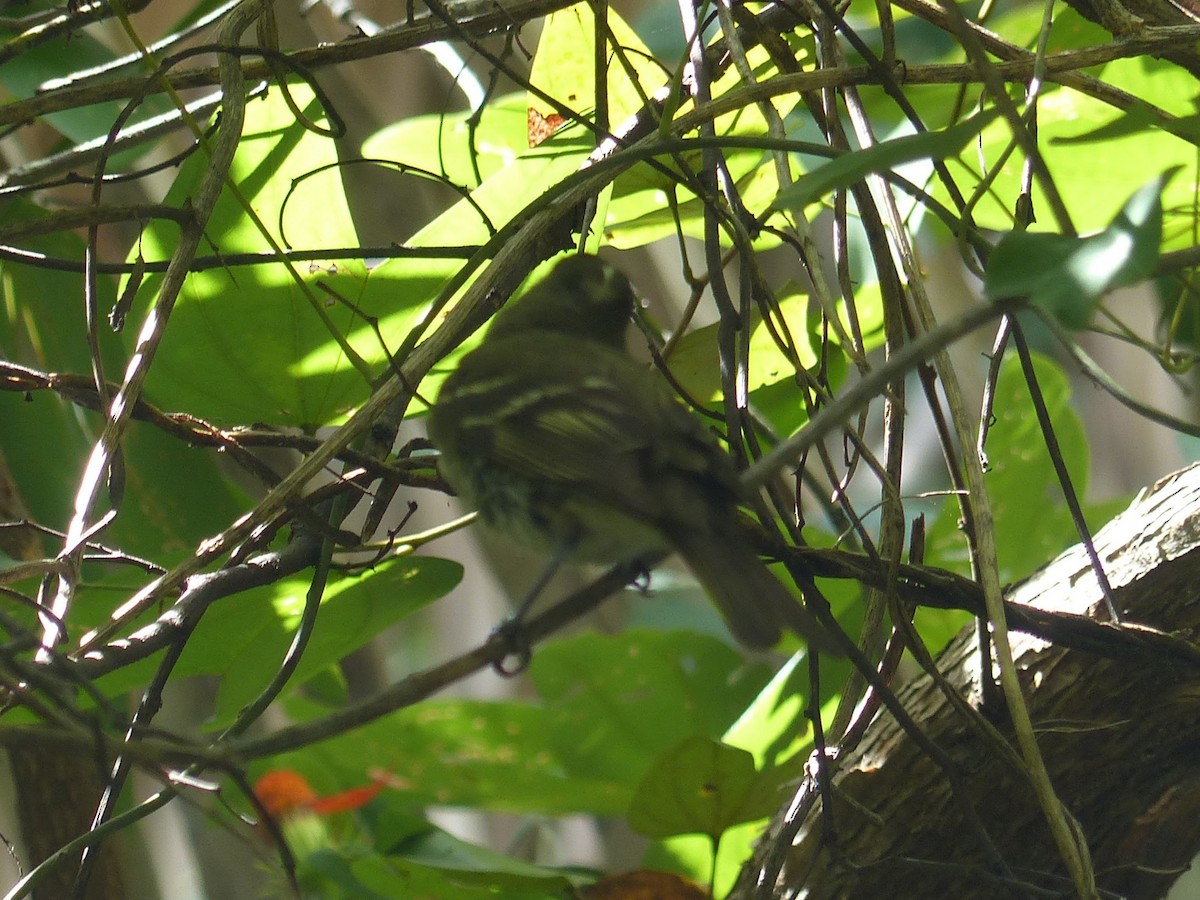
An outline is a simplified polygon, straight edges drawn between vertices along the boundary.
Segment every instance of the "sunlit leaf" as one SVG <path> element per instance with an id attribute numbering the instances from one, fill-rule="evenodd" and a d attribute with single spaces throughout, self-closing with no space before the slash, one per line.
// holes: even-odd
<path id="1" fill-rule="evenodd" d="M 298 283 L 281 262 L 191 273 L 172 314 L 148 380 L 148 394 L 160 404 L 221 422 L 244 421 L 313 426 L 334 421 L 370 394 L 369 377 L 346 352 L 347 344 L 372 372 L 387 357 L 388 345 L 404 334 L 416 297 L 385 283 L 375 287 L 362 260 L 297 264 Z M 229 178 L 253 208 L 261 224 L 254 224 L 228 186 L 221 196 L 206 229 L 207 245 L 224 254 L 271 252 L 262 228 L 288 249 L 347 248 L 359 243 L 342 191 L 333 139 L 303 127 L 276 88 L 265 97 L 251 102 Z M 169 258 L 178 238 L 175 225 L 156 222 L 149 225 L 130 255 L 155 260 Z M 208 166 L 205 153 L 196 153 L 182 166 L 167 201 L 181 206 L 193 195 Z M 132 345 L 141 319 L 162 278 L 151 274 L 142 284 L 126 335 Z M 290 93 L 309 119 L 320 121 L 323 112 L 308 88 L 293 86 Z M 364 316 L 379 316 L 383 342 Z"/>
<path id="2" fill-rule="evenodd" d="M 1172 178 L 1173 170 L 1145 185 L 1130 199 L 1108 228 L 1097 234 L 1080 238 L 1018 230 L 1005 235 L 990 257 L 984 281 L 985 293 L 992 300 L 1026 296 L 1030 305 L 1044 309 L 1070 329 L 1085 328 L 1100 297 L 1115 288 L 1130 285 L 1151 275 L 1158 260 L 1162 238 L 1162 209 L 1160 197 L 1164 184 Z"/>

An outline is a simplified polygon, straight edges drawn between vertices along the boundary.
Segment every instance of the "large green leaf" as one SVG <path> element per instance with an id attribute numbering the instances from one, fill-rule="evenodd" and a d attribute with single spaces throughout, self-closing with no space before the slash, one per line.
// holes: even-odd
<path id="1" fill-rule="evenodd" d="M 244 499 L 217 466 L 215 451 L 188 445 L 144 422 L 133 422 L 123 443 L 125 487 L 118 516 L 102 538 L 106 543 L 164 564 L 184 557 L 199 540 L 223 528 L 244 509 Z M 0 395 L 0 414 L 3 418 L 0 443 L 22 496 L 36 520 L 51 527 L 64 528 L 71 514 L 79 477 L 103 425 L 102 415 L 47 392 L 35 392 L 26 399 L 10 392 Z M 0 311 L 0 353 L 10 360 L 46 372 L 91 378 L 91 360 L 86 334 L 83 275 L 49 270 L 5 261 L 0 288 L 4 291 Z M 116 297 L 113 280 L 101 276 L 96 283 L 96 304 L 100 320 L 97 337 L 108 380 L 118 379 L 124 368 L 124 354 L 118 340 L 102 319 Z M 83 259 L 83 243 L 73 234 L 60 234 L 35 238 L 27 246 L 54 258 Z M 6 221 L 34 218 L 38 211 L 14 201 L 4 208 Z M 92 579 L 114 571 L 113 567 L 92 567 L 88 573 Z M 143 575 L 124 575 L 127 582 Z"/>
<path id="2" fill-rule="evenodd" d="M 717 342 L 719 326 L 715 324 L 691 330 L 677 344 L 668 362 L 672 375 L 686 390 L 690 397 L 704 403 L 720 400 L 722 396 L 718 347 Z M 770 328 L 755 309 L 751 312 L 750 327 L 748 390 L 752 392 L 780 382 L 794 383 L 795 369 L 785 352 L 780 349 L 772 331 L 780 330 L 778 324 Z M 800 366 L 807 368 L 817 365 L 819 337 L 812 332 L 816 324 L 809 318 L 809 298 L 793 285 L 789 293 L 777 299 L 787 333 L 794 345 Z"/>
<path id="3" fill-rule="evenodd" d="M 627 793 L 657 755 L 684 737 L 695 735 L 720 736 L 752 700 L 770 675 L 765 665 L 748 665 L 740 653 L 716 638 L 685 632 L 656 632 L 638 629 L 613 637 L 589 634 L 548 645 L 536 654 L 530 674 L 550 710 L 553 727 L 545 736 L 569 772 L 610 778 Z"/>
<path id="4" fill-rule="evenodd" d="M 275 675 L 294 636 L 312 575 L 295 575 L 268 586 L 249 589 L 214 603 L 188 638 L 187 645 L 173 672 L 173 677 L 219 676 L 215 713 L 207 724 L 214 729 L 228 724 L 244 705 L 257 696 Z M 461 567 L 456 563 L 432 557 L 393 559 L 361 575 L 332 575 L 323 596 L 316 626 L 292 680 L 292 685 L 306 684 L 312 694 L 344 700 L 339 674 L 332 666 L 389 627 L 446 594 L 461 579 Z M 111 697 L 144 684 L 158 663 L 156 656 L 107 674 L 99 683 L 102 692 Z M 107 586 L 99 585 L 79 602 L 78 617 L 84 627 L 104 623 L 114 602 L 103 599 L 114 592 Z M 296 765 L 318 785 L 317 773 Z M 133 591 L 126 590 L 117 595 L 121 599 Z"/>
<path id="5" fill-rule="evenodd" d="M 261 691 L 275 674 L 294 635 L 303 610 L 310 576 L 294 576 L 265 588 L 246 591 L 212 609 L 192 634 L 176 670 L 178 675 L 215 674 L 222 676 L 214 725 L 224 724 Z M 295 674 L 293 684 L 301 684 L 373 639 L 379 632 L 446 594 L 461 579 L 461 567 L 456 563 L 432 557 L 397 558 L 358 576 L 333 576 L 324 593 L 316 627 Z"/>
<path id="6" fill-rule="evenodd" d="M 667 750 L 656 759 L 639 785 L 629 811 L 629 824 L 640 833 L 655 838 L 694 833 L 704 834 L 715 841 L 729 828 L 734 825 L 764 817 L 776 807 L 773 787 L 756 770 L 753 756 L 749 752 L 708 738 L 694 736 L 685 739 Z"/>
<path id="7" fill-rule="evenodd" d="M 509 896 L 508 891 L 533 890 L 541 889 L 548 892 L 569 889 L 571 883 L 562 872 L 518 860 L 460 840 L 439 829 L 431 828 L 392 848 L 391 858 L 453 874 L 458 881 L 469 884 L 479 884 L 506 888 L 505 896 Z"/>
<path id="8" fill-rule="evenodd" d="M 406 118 L 382 128 L 363 142 L 364 156 L 434 174 L 466 190 L 500 171 L 516 157 L 528 151 L 527 134 L 527 99 L 525 93 L 512 93 L 498 97 L 483 107 L 477 121 L 472 121 L 471 111 L 449 112 Z"/>
<path id="9" fill-rule="evenodd" d="M 553 12 L 545 19 L 530 73 L 530 84 L 582 114 L 592 115 L 597 107 L 595 51 L 597 10 L 602 8 L 606 14 L 605 26 L 608 118 L 611 127 L 617 127 L 644 105 L 642 97 L 654 94 L 667 78 L 664 69 L 654 62 L 650 52 L 621 16 L 611 7 L 582 2 Z M 531 92 L 528 98 L 529 109 L 542 117 L 556 115 L 558 111 Z M 626 65 L 632 70 L 638 80 L 640 92 L 631 80 Z"/>
<path id="10" fill-rule="evenodd" d="M 174 310 L 148 380 L 149 395 L 161 404 L 222 422 L 245 421 L 311 426 L 335 422 L 368 396 L 372 374 L 382 370 L 386 356 L 405 335 L 442 279 L 414 269 L 401 280 L 368 271 L 361 259 L 307 264 L 294 267 L 307 292 L 278 260 L 259 266 L 209 270 L 191 274 Z M 338 176 L 335 142 L 302 126 L 276 87 L 264 98 L 251 101 L 230 178 L 278 244 L 291 249 L 347 248 L 359 243 Z M 206 232 L 208 246 L 222 253 L 269 253 L 269 243 L 228 186 L 217 203 Z M 183 165 L 167 201 L 180 206 L 194 193 L 208 166 L 205 154 L 197 152 Z M 157 222 L 148 227 L 134 253 L 150 259 L 167 258 L 175 244 L 174 226 Z M 323 112 L 306 87 L 291 87 L 292 96 L 310 119 L 320 120 Z M 141 310 L 156 293 L 162 278 L 147 277 L 138 294 Z M 364 316 L 377 317 L 382 340 Z M 357 368 L 347 346 L 364 362 Z"/>
<path id="11" fill-rule="evenodd" d="M 764 665 L 748 665 L 741 655 L 720 640 L 685 632 L 660 633 L 637 629 L 616 636 L 584 635 L 538 646 L 530 672 L 541 697 L 540 703 L 490 703 L 466 700 L 429 700 L 320 745 L 271 761 L 300 770 L 318 786 L 332 774 L 351 784 L 371 770 L 388 770 L 414 802 L 547 814 L 585 813 L 623 815 L 636 785 L 657 754 L 688 735 L 720 736 L 740 715 L 770 676 Z M 305 717 L 320 712 L 308 705 Z"/>
<path id="12" fill-rule="evenodd" d="M 568 773 L 547 741 L 552 724 L 545 710 L 531 704 L 431 699 L 374 722 L 349 734 L 272 760 L 272 766 L 282 765 L 302 771 L 317 784 L 332 774 L 345 783 L 357 783 L 367 771 L 386 770 L 396 786 L 403 785 L 406 798 L 415 803 L 480 807 L 493 810 L 563 814 L 582 810 L 613 815 L 622 813 L 629 797 L 624 787 L 602 774 Z"/>
<path id="13" fill-rule="evenodd" d="M 540 875 L 516 876 L 506 872 L 505 867 L 515 867 L 519 863 L 512 858 L 491 854 L 494 869 L 469 876 L 453 869 L 434 865 L 425 865 L 400 857 L 365 856 L 353 862 L 351 871 L 358 886 L 385 898 L 436 898 L 440 900 L 493 900 L 498 896 L 510 900 L 560 900 L 573 894 L 565 877 L 549 869 L 540 869 Z M 443 835 L 443 842 L 456 842 L 462 851 L 461 857 L 469 856 L 483 862 L 486 851 Z"/>
<path id="14" fill-rule="evenodd" d="M 390 127 L 369 138 L 364 147 L 370 156 L 443 174 L 464 191 L 478 179 L 473 162 L 477 162 L 483 181 L 414 233 L 405 243 L 415 247 L 469 247 L 486 243 L 498 230 L 522 215 L 583 164 L 595 143 L 580 125 L 567 126 L 536 148 L 528 148 L 524 94 L 503 98 L 494 112 L 485 112 L 477 129 L 469 128 L 466 114 L 424 119 Z M 462 265 L 462 259 L 453 255 L 417 260 L 392 260 L 373 271 L 374 280 L 393 279 L 405 292 L 420 299 L 422 310 Z M 454 356 L 438 366 L 418 388 L 424 397 L 435 397 L 441 380 L 453 368 Z M 423 279 L 418 287 L 413 286 L 414 274 Z M 469 344 L 459 348 L 459 354 L 471 348 Z"/>
<path id="15" fill-rule="evenodd" d="M 395 853 L 385 854 L 361 842 L 327 846 L 298 856 L 296 875 L 306 897 L 319 897 L 323 900 L 386 900 L 390 898 L 437 898 L 441 900 L 485 900 L 499 896 L 516 900 L 560 900 L 569 894 L 571 881 L 555 869 L 535 866 L 461 841 L 437 829 L 428 826 Z M 280 897 L 288 891 L 282 883 L 278 889 Z"/>
<path id="16" fill-rule="evenodd" d="M 423 118 L 390 126 L 365 141 L 364 150 L 369 156 L 438 173 L 464 190 L 477 183 L 475 164 L 484 181 L 471 189 L 469 198 L 460 199 L 412 235 L 405 243 L 422 247 L 474 245 L 483 243 L 583 164 L 594 146 L 594 138 L 579 125 L 568 125 L 536 147 L 528 147 L 525 94 L 500 97 L 494 110 L 489 108 L 473 131 L 468 113 Z M 461 265 L 460 259 L 424 260 L 422 266 L 447 278 Z"/>

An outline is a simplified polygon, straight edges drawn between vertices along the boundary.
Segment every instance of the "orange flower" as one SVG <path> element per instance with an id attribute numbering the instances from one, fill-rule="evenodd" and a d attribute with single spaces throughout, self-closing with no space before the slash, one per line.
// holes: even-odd
<path id="1" fill-rule="evenodd" d="M 279 820 L 303 810 L 323 815 L 352 810 L 363 806 L 381 791 L 384 785 L 381 781 L 347 790 L 325 797 L 319 797 L 303 775 L 292 770 L 281 769 L 269 771 L 259 778 L 253 787 L 254 793 L 267 813 Z"/>
<path id="2" fill-rule="evenodd" d="M 266 812 L 276 819 L 284 817 L 299 810 L 310 809 L 317 796 L 303 775 L 292 770 L 281 769 L 269 771 L 259 778 L 253 787 L 254 793 Z"/>

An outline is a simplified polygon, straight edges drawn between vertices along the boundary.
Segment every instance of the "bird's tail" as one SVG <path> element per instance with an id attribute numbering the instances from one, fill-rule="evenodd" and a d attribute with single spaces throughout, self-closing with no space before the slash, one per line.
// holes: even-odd
<path id="1" fill-rule="evenodd" d="M 758 557 L 749 543 L 739 534 L 716 534 L 691 531 L 686 534 L 675 535 L 673 542 L 722 615 L 733 635 L 747 647 L 759 649 L 770 647 L 779 641 L 784 627 L 793 630 L 807 641 L 811 648 L 841 655 L 831 635 L 774 576 Z"/>

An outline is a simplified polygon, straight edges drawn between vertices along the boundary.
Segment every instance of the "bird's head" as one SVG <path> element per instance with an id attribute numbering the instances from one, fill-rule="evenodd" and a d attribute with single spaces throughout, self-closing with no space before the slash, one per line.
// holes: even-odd
<path id="1" fill-rule="evenodd" d="M 624 337 L 637 303 L 631 284 L 621 272 L 593 255 L 573 255 L 559 262 L 545 278 L 503 310 L 496 318 L 489 333 L 489 338 L 504 337 L 533 330 L 555 332 L 602 343 L 620 349 L 624 349 Z"/>

